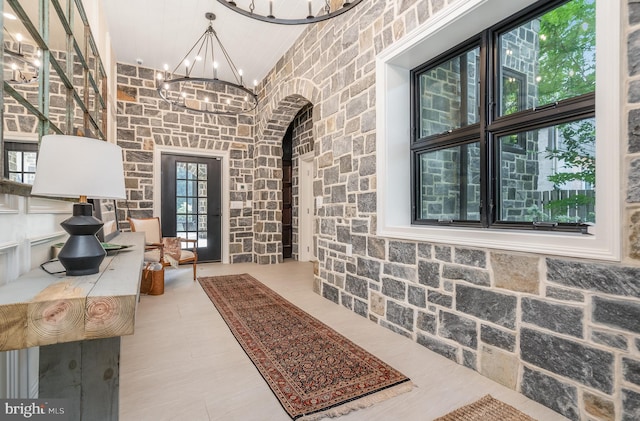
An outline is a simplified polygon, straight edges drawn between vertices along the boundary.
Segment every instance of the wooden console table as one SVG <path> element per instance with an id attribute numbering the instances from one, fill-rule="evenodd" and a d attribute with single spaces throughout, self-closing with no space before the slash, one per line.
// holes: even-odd
<path id="1" fill-rule="evenodd" d="M 133 233 L 125 232 L 113 238 L 109 243 L 133 246 L 120 251 L 110 252 L 101 265 L 99 274 L 71 277 L 60 275 L 51 275 L 38 268 L 31 271 L 12 282 L 0 287 L 0 351 L 13 350 L 40 346 L 39 398 L 52 398 L 69 399 L 73 406 L 67 410 L 73 420 L 118 420 L 120 336 L 133 334 L 144 250 L 144 233 Z"/>

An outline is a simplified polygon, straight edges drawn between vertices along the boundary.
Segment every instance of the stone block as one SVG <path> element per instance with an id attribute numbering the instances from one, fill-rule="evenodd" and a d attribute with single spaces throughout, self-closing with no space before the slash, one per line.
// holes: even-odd
<path id="1" fill-rule="evenodd" d="M 455 280 L 463 280 L 477 285 L 486 286 L 490 286 L 490 278 L 488 272 L 481 269 L 474 269 L 458 266 L 447 264 L 445 264 L 442 271 L 442 277 L 445 278 Z"/>
<path id="2" fill-rule="evenodd" d="M 514 330 L 515 324 L 517 300 L 515 296 L 508 295 L 459 284 L 456 287 L 456 309 L 460 311 L 494 323 Z"/>
<path id="3" fill-rule="evenodd" d="M 433 304 L 439 305 L 448 308 L 452 308 L 452 304 L 453 298 L 449 295 L 440 293 L 436 291 L 430 290 L 428 292 L 428 301 Z"/>
<path id="4" fill-rule="evenodd" d="M 435 259 L 447 262 L 451 262 L 451 247 L 446 246 L 442 246 L 436 245 L 435 248 Z"/>
<path id="5" fill-rule="evenodd" d="M 640 152 L 640 109 L 633 109 L 628 114 L 628 153 L 635 153 Z M 629 102 L 640 102 L 640 81 L 635 81 L 630 83 L 629 94 Z"/>
<path id="6" fill-rule="evenodd" d="M 629 76 L 637 75 L 640 71 L 640 31 L 633 31 L 628 37 L 627 47 L 628 49 L 628 68 Z"/>
<path id="7" fill-rule="evenodd" d="M 627 203 L 636 203 L 640 202 L 640 159 L 633 159 L 630 164 L 628 174 L 628 184 L 627 197 L 626 199 Z M 638 41 L 640 44 L 640 39 Z"/>
<path id="8" fill-rule="evenodd" d="M 369 300 L 370 304 L 370 308 L 372 312 L 380 316 L 385 317 L 385 298 L 381 295 L 375 292 L 371 292 Z"/>
<path id="9" fill-rule="evenodd" d="M 418 311 L 417 316 L 416 323 L 416 327 L 419 329 L 435 335 L 436 331 L 437 322 L 436 317 L 434 314 Z"/>
<path id="10" fill-rule="evenodd" d="M 483 250 L 479 250 L 463 248 L 455 248 L 455 258 L 454 262 L 463 265 L 484 268 L 486 267 L 486 252 Z"/>
<path id="11" fill-rule="evenodd" d="M 345 283 L 345 290 L 350 293 L 360 298 L 367 299 L 368 293 L 367 281 L 363 279 L 355 277 L 351 275 L 347 275 Z"/>
<path id="12" fill-rule="evenodd" d="M 457 355 L 457 348 L 438 340 L 428 336 L 418 333 L 417 336 L 417 343 L 455 362 L 458 362 Z"/>
<path id="13" fill-rule="evenodd" d="M 417 248 L 415 243 L 411 243 L 396 241 L 389 241 L 389 261 L 407 264 L 416 264 L 416 248 Z"/>
<path id="14" fill-rule="evenodd" d="M 415 267 L 407 266 L 398 264 L 388 263 L 384 263 L 383 268 L 383 273 L 391 276 L 409 281 L 414 281 L 416 278 L 416 271 Z"/>
<path id="15" fill-rule="evenodd" d="M 628 232 L 629 244 L 629 256 L 634 259 L 640 260 L 640 211 L 636 211 L 631 214 Z"/>
<path id="16" fill-rule="evenodd" d="M 640 306 L 637 302 L 607 299 L 602 297 L 594 296 L 592 303 L 592 322 L 599 323 L 637 333 L 640 333 Z"/>
<path id="17" fill-rule="evenodd" d="M 519 292 L 523 292 L 537 294 L 539 290 L 539 269 L 538 271 L 539 258 L 519 255 L 492 252 L 490 256 L 494 277 L 496 287 Z"/>
<path id="18" fill-rule="evenodd" d="M 418 283 L 435 288 L 439 288 L 440 284 L 440 263 L 434 262 L 420 261 L 418 265 Z"/>
<path id="19" fill-rule="evenodd" d="M 377 261 L 358 257 L 357 260 L 357 275 L 376 281 L 380 281 L 380 275 L 381 263 Z"/>
<path id="20" fill-rule="evenodd" d="M 598 264 L 576 261 L 555 259 L 549 258 L 547 261 L 547 279 L 552 282 L 566 286 L 615 295 L 640 297 L 640 268 L 608 264 Z"/>
<path id="21" fill-rule="evenodd" d="M 515 355 L 506 353 L 502 351 L 492 348 L 486 346 L 482 346 L 480 357 L 480 373 L 485 376 L 511 389 L 515 390 L 516 386 L 518 370 L 518 361 Z"/>
<path id="22" fill-rule="evenodd" d="M 522 360 L 565 377 L 575 380 L 585 385 L 609 394 L 613 391 L 614 357 L 611 353 L 585 345 L 579 342 L 569 340 L 526 328 L 523 328 L 520 335 L 520 350 Z"/>
<path id="23" fill-rule="evenodd" d="M 432 248 L 431 244 L 423 243 L 419 243 L 418 246 L 418 257 L 421 258 L 426 259 L 430 259 L 432 256 L 431 250 Z"/>
<path id="24" fill-rule="evenodd" d="M 640 361 L 625 357 L 622 357 L 622 371 L 624 380 L 628 382 L 633 383 L 640 386 Z"/>
<path id="25" fill-rule="evenodd" d="M 406 284 L 400 281 L 388 278 L 382 278 L 382 289 L 381 291 L 384 295 L 403 301 L 406 299 Z"/>
<path id="26" fill-rule="evenodd" d="M 521 393 L 533 400 L 538 402 L 550 408 L 572 420 L 580 421 L 580 413 L 578 405 L 578 399 L 577 390 L 574 386 L 560 381 L 554 378 L 525 366 L 521 386 Z"/>
<path id="27" fill-rule="evenodd" d="M 640 420 L 640 393 L 626 389 L 622 389 L 622 407 L 623 405 L 622 421 L 636 421 Z"/>
<path id="28" fill-rule="evenodd" d="M 482 324 L 481 326 L 480 337 L 481 341 L 487 344 L 512 352 L 515 350 L 516 338 L 514 334 L 486 325 Z"/>
<path id="29" fill-rule="evenodd" d="M 547 297 L 566 301 L 583 302 L 585 301 L 585 297 L 583 293 L 577 291 L 561 288 L 550 286 L 546 288 L 546 295 Z"/>
<path id="30" fill-rule="evenodd" d="M 376 206 L 376 193 L 369 192 L 367 193 L 361 193 L 357 195 L 357 202 L 358 212 L 367 213 L 372 213 L 376 212 L 377 207 Z"/>
<path id="31" fill-rule="evenodd" d="M 542 300 L 525 297 L 523 297 L 521 302 L 522 314 L 522 321 L 533 324 L 557 332 L 580 338 L 583 338 L 583 312 L 582 308 L 564 305 L 550 303 Z"/>
<path id="32" fill-rule="evenodd" d="M 407 296 L 409 304 L 413 305 L 417 307 L 424 308 L 426 307 L 426 293 L 424 288 L 412 285 L 408 285 Z"/>
<path id="33" fill-rule="evenodd" d="M 399 326 L 411 332 L 413 331 L 414 325 L 414 310 L 410 308 L 400 305 L 392 301 L 388 301 L 387 304 L 386 319 L 390 322 Z"/>
<path id="34" fill-rule="evenodd" d="M 631 0 L 628 5 L 629 15 L 629 23 L 630 25 L 634 25 L 640 23 L 640 3 L 639 3 L 635 1 Z"/>
<path id="35" fill-rule="evenodd" d="M 615 404 L 610 400 L 586 391 L 583 394 L 584 409 L 587 413 L 597 417 L 598 420 L 609 421 L 615 421 Z"/>
<path id="36" fill-rule="evenodd" d="M 463 354 L 463 364 L 464 366 L 473 370 L 477 370 L 477 357 L 475 352 L 465 349 L 462 350 Z"/>
<path id="37" fill-rule="evenodd" d="M 368 307 L 366 302 L 361 301 L 357 299 L 354 299 L 353 308 L 354 312 L 359 315 L 366 318 L 368 317 Z"/>
<path id="38" fill-rule="evenodd" d="M 477 323 L 470 319 L 457 315 L 457 314 L 441 311 L 439 314 L 439 324 L 438 335 L 444 338 L 453 340 L 463 345 L 477 350 L 477 339 L 478 335 L 477 330 Z"/>
<path id="39" fill-rule="evenodd" d="M 323 283 L 322 294 L 323 297 L 337 304 L 339 303 L 339 290 L 333 286 L 326 283 Z"/>
<path id="40" fill-rule="evenodd" d="M 624 335 L 609 332 L 601 331 L 594 330 L 591 335 L 591 340 L 595 343 L 604 345 L 609 347 L 624 350 L 628 350 L 629 347 L 627 339 Z"/>
<path id="41" fill-rule="evenodd" d="M 368 256 L 379 259 L 385 259 L 385 246 L 386 242 L 384 239 L 368 237 L 367 242 Z"/>

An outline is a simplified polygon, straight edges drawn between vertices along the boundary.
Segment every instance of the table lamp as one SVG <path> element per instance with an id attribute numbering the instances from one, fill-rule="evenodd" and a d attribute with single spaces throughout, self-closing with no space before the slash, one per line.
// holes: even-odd
<path id="1" fill-rule="evenodd" d="M 92 204 L 87 203 L 87 198 L 104 199 L 125 199 L 125 193 L 122 151 L 119 146 L 101 140 L 75 136 L 59 135 L 44 135 L 39 148 L 36 172 L 31 194 L 50 197 L 79 198 L 79 203 L 74 203 L 72 216 L 60 224 L 70 236 L 59 253 L 58 258 L 66 270 L 66 274 L 72 276 L 87 275 L 97 273 L 106 253 L 100 242 L 95 235 L 103 225 L 102 221 L 94 217 Z"/>

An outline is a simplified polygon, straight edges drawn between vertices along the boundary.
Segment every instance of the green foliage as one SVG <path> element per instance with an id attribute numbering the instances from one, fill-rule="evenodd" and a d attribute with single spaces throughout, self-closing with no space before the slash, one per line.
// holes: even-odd
<path id="1" fill-rule="evenodd" d="M 539 66 L 538 73 L 541 78 L 538 84 L 538 104 L 547 104 L 594 91 L 595 87 L 595 0 L 574 0 L 540 17 L 540 33 Z"/>
<path id="2" fill-rule="evenodd" d="M 595 91 L 595 0 L 574 0 L 546 14 L 540 18 L 539 82 L 538 87 L 539 104 L 547 104 Z M 571 181 L 583 181 L 595 186 L 595 119 L 588 119 L 556 126 L 560 141 L 556 149 L 547 150 L 547 158 L 561 162 L 566 170 L 557 172 L 547 177 L 558 190 Z M 552 201 L 549 205 L 550 215 L 555 222 L 579 222 L 563 215 L 567 208 L 593 205 L 596 197 L 580 194 L 572 197 Z M 540 217 L 542 212 L 530 209 L 530 216 Z M 595 215 L 592 211 L 586 219 L 590 222 L 595 222 Z"/>

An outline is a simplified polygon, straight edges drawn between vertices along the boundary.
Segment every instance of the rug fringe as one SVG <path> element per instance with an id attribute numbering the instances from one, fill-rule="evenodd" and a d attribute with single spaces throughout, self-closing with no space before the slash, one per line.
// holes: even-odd
<path id="1" fill-rule="evenodd" d="M 411 391 L 415 386 L 411 381 L 408 381 L 400 384 L 346 403 L 323 411 L 303 416 L 297 419 L 297 421 L 314 421 L 326 417 L 332 418 L 344 415 L 350 412 L 368 407 L 401 394 Z"/>

